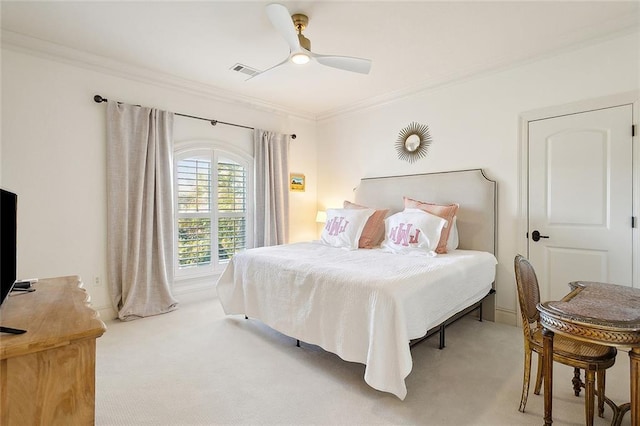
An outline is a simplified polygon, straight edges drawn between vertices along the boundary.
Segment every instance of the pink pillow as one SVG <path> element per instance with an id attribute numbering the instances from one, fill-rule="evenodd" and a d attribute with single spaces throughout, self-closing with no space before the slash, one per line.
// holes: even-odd
<path id="1" fill-rule="evenodd" d="M 404 208 L 417 208 L 440 217 L 447 221 L 446 227 L 442 230 L 439 242 L 435 252 L 441 254 L 447 253 L 447 243 L 453 224 L 453 219 L 456 215 L 460 204 L 455 204 L 455 203 L 444 205 L 420 201 L 404 196 Z"/>
<path id="2" fill-rule="evenodd" d="M 382 210 L 377 210 L 369 217 L 360 237 L 358 247 L 369 249 L 379 246 L 384 239 L 385 235 L 385 226 L 384 221 L 389 209 L 380 209 Z M 364 209 L 369 208 L 345 200 L 342 206 L 346 209 Z"/>

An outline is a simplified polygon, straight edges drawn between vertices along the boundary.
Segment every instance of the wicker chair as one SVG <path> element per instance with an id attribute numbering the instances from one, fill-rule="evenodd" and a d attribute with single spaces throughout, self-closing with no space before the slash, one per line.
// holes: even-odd
<path id="1" fill-rule="evenodd" d="M 604 412 L 605 392 L 605 370 L 614 365 L 617 352 L 616 348 L 582 342 L 560 334 L 555 335 L 553 349 L 553 357 L 555 361 L 574 368 L 574 377 L 572 381 L 575 395 L 579 396 L 581 387 L 586 387 L 585 399 L 592 395 L 591 401 L 585 400 L 586 425 L 593 425 L 594 409 L 593 392 L 589 392 L 588 386 L 594 386 L 595 379 L 597 389 L 595 393 L 598 398 L 598 413 L 601 418 Z M 524 335 L 525 355 L 523 387 L 519 411 L 524 412 L 528 396 L 530 378 L 532 351 L 538 353 L 538 367 L 534 394 L 539 395 L 543 378 L 542 366 L 543 350 L 542 328 L 539 322 L 539 314 L 536 306 L 540 301 L 540 296 L 537 278 L 532 265 L 522 255 L 517 255 L 514 261 L 516 281 Z M 585 385 L 580 379 L 580 369 L 585 370 Z"/>

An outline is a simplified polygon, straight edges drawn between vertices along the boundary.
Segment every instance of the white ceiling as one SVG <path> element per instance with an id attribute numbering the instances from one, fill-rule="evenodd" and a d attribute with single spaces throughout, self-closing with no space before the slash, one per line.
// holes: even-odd
<path id="1" fill-rule="evenodd" d="M 9 43 L 17 36 L 48 41 L 47 46 L 66 47 L 127 67 L 143 67 L 219 93 L 312 117 L 324 117 L 359 106 L 375 103 L 493 69 L 499 69 L 626 32 L 636 31 L 640 26 L 640 1 L 567 2 L 547 1 L 523 2 L 452 1 L 448 2 L 416 1 L 281 1 L 292 13 L 305 13 L 311 20 L 304 34 L 311 40 L 313 52 L 368 58 L 373 61 L 371 74 L 363 75 L 329 68 L 313 62 L 303 66 L 288 64 L 248 81 L 246 75 L 230 70 L 237 62 L 263 71 L 283 60 L 289 54 L 287 44 L 272 26 L 265 13 L 265 6 L 272 1 L 195 1 L 132 2 L 128 1 L 43 2 L 1 1 L 3 43 Z"/>

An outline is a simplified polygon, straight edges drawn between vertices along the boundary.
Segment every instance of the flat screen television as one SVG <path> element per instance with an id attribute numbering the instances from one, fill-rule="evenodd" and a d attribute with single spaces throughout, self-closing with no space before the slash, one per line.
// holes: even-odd
<path id="1" fill-rule="evenodd" d="M 17 277 L 17 194 L 0 188 L 0 290 L 0 305 L 5 301 L 13 286 Z"/>
<path id="2" fill-rule="evenodd" d="M 17 195 L 9 191 L 0 188 L 0 306 L 4 304 L 16 281 L 17 271 Z M 2 326 L 0 326 L 0 333 L 21 334 L 25 332 L 25 330 Z"/>

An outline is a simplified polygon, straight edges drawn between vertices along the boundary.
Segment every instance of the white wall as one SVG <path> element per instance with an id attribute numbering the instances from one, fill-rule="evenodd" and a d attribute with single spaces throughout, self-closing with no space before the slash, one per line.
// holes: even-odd
<path id="1" fill-rule="evenodd" d="M 498 182 L 498 221 L 497 320 L 515 324 L 516 298 L 513 262 L 522 235 L 518 235 L 519 157 L 519 115 L 531 110 L 640 89 L 640 34 L 634 33 L 512 68 L 487 74 L 422 92 L 379 106 L 318 122 L 317 144 L 323 148 L 318 150 L 318 208 L 334 207 L 341 204 L 343 199 L 353 199 L 352 191 L 362 177 L 393 175 L 475 168 L 483 168 L 488 176 Z M 412 164 L 397 159 L 394 143 L 400 130 L 414 121 L 428 125 L 433 141 L 426 158 Z"/>
<path id="2" fill-rule="evenodd" d="M 306 240 L 315 235 L 316 188 L 317 172 L 316 167 L 315 122 L 301 118 L 218 100 L 184 91 L 74 65 L 19 51 L 2 49 L 2 125 L 0 185 L 19 193 L 18 276 L 23 278 L 80 274 L 96 308 L 103 310 L 111 307 L 106 280 L 106 147 L 105 123 L 106 105 L 93 102 L 95 93 L 111 99 L 288 133 L 296 133 L 298 137 L 290 143 L 291 171 L 307 174 L 307 192 L 291 194 L 291 241 Z M 221 125 L 213 127 L 207 122 L 175 117 L 174 140 L 208 139 L 234 142 L 238 150 L 252 154 L 252 131 Z M 175 289 L 179 300 L 181 291 L 179 282 Z M 95 285 L 95 277 L 100 277 L 101 284 Z"/>

